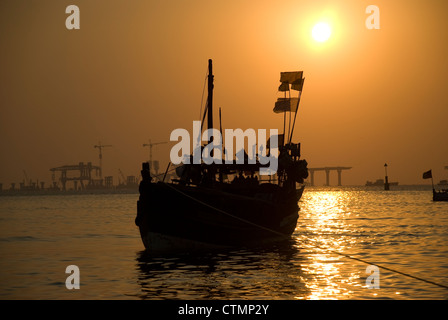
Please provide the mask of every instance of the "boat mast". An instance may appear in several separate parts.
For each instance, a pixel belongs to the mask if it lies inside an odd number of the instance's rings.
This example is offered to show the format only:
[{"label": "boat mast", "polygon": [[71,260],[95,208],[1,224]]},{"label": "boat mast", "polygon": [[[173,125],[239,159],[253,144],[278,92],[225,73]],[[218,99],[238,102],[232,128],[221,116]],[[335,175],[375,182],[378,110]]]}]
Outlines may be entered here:
[{"label": "boat mast", "polygon": [[[209,71],[208,74],[208,91],[207,116],[208,114],[207,125],[208,129],[213,129],[213,90],[214,86],[213,81],[214,79],[212,67],[212,59],[209,59],[208,64]],[[208,171],[208,175],[209,179],[214,182],[215,180],[215,169],[211,166]],[[209,144],[213,143],[213,137],[211,133],[208,142]],[[212,149],[211,157],[212,156],[213,158],[214,154],[214,149]]]},{"label": "boat mast", "polygon": [[[208,86],[208,107],[207,111],[208,117],[208,123],[207,125],[208,129],[213,129],[213,89],[214,85],[213,82],[214,78],[212,68],[212,61],[213,60],[209,59],[209,63]],[[213,142],[212,141],[212,136],[210,136],[209,139],[209,143]]]}]

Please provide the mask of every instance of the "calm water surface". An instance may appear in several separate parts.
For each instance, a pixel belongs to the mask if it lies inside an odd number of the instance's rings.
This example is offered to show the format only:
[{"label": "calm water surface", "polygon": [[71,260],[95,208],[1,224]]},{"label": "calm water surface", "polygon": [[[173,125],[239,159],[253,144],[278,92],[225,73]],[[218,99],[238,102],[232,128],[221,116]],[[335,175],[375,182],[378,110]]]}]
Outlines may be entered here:
[{"label": "calm water surface", "polygon": [[[341,255],[348,254],[357,258],[448,286],[448,203],[433,203],[431,190],[425,187],[400,187],[388,192],[360,187],[347,188],[308,188],[300,201],[301,212],[296,231],[289,242],[269,247],[223,251],[198,255],[152,256],[145,253],[135,222],[137,194],[120,195],[10,196],[0,196],[0,299],[292,299],[448,299],[447,289],[380,268],[380,289],[367,289],[366,282],[368,265]],[[68,290],[64,284],[68,275],[64,272],[68,265],[78,265],[81,275],[80,290]]]}]

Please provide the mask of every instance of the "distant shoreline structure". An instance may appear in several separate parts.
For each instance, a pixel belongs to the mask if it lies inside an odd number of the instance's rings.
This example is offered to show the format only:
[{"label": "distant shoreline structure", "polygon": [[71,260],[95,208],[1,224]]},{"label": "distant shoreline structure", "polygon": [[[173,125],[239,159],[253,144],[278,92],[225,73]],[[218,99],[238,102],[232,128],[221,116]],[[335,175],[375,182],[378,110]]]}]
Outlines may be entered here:
[{"label": "distant shoreline structure", "polygon": [[[108,176],[102,177],[95,176],[94,172],[99,170],[100,167],[92,165],[92,162],[80,162],[75,165],[67,165],[49,169],[52,173],[52,182],[49,186],[43,181],[29,179],[24,169],[25,179],[19,183],[12,182],[8,188],[4,188],[4,184],[0,183],[0,195],[72,195],[95,194],[115,194],[138,193],[139,189],[140,177],[132,175],[126,177],[119,168],[119,174],[118,184],[114,184],[114,176]],[[169,180],[174,176],[170,173],[166,173],[166,179]],[[61,173],[59,178],[54,177],[56,172]],[[155,170],[154,178],[159,176]]]},{"label": "distant shoreline structure", "polygon": [[[365,185],[366,186],[384,186],[385,182],[384,179],[377,179],[375,182],[367,181]],[[399,183],[397,182],[389,182],[389,186],[398,186]]]},{"label": "distant shoreline structure", "polygon": [[57,195],[78,195],[101,194],[138,194],[138,186],[134,188],[121,188],[117,187],[109,188],[83,189],[76,190],[72,189],[67,190],[55,189],[49,189],[51,188],[43,189],[38,188],[32,189],[14,189],[0,190],[0,196],[34,196]]},{"label": "distant shoreline structure", "polygon": [[[140,193],[139,192],[138,188],[119,188],[115,187],[113,188],[91,189],[76,190],[70,189],[65,191],[61,190],[38,189],[34,190],[25,190],[15,189],[14,191],[10,190],[0,190],[0,196],[36,196],[69,195],[91,195],[136,194]],[[348,189],[357,189],[367,191],[383,191],[382,188],[360,185],[329,186],[321,185],[322,186],[306,186],[305,191],[333,190],[334,191]],[[413,189],[422,190],[431,190],[433,186],[426,184],[410,184],[406,185],[404,184],[396,187],[396,191]]]}]

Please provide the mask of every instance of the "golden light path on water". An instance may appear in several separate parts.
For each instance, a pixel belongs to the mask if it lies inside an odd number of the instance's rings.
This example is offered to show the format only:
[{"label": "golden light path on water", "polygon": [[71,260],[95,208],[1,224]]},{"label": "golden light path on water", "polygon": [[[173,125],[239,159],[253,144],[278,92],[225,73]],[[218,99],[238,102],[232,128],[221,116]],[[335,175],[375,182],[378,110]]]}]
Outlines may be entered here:
[{"label": "golden light path on water", "polygon": [[362,287],[359,269],[349,272],[345,266],[342,272],[342,265],[353,262],[343,256],[328,251],[344,253],[349,252],[356,244],[356,240],[348,235],[352,228],[348,221],[351,215],[348,204],[353,201],[353,193],[338,191],[320,191],[318,192],[308,192],[304,194],[301,203],[300,220],[303,225],[298,225],[297,233],[299,240],[298,246],[305,249],[309,249],[309,254],[304,255],[309,261],[302,265],[302,271],[309,275],[304,283],[310,292],[307,296],[295,297],[299,299],[346,299],[353,295],[352,287]]}]

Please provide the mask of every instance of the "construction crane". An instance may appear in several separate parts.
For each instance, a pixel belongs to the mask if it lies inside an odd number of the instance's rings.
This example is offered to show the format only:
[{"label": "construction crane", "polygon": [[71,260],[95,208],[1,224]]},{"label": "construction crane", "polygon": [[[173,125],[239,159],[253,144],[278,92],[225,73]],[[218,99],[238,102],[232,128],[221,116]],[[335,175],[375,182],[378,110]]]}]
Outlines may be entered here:
[{"label": "construction crane", "polygon": [[123,182],[121,183],[126,184],[126,179],[122,171],[120,170],[122,169],[118,169],[120,175],[123,180]]},{"label": "construction crane", "polygon": [[[153,167],[152,154],[152,147],[156,145],[165,144],[168,142],[162,142],[152,143],[150,139],[148,144],[143,144],[143,147],[149,147],[149,155],[150,171]],[[157,172],[157,169],[156,170]]]},{"label": "construction crane", "polygon": [[94,148],[98,148],[99,150],[99,168],[100,166],[99,173],[100,179],[102,179],[102,149],[106,147],[112,147],[112,145],[102,145],[100,141],[99,144],[94,146]]},{"label": "construction crane", "polygon": [[24,185],[28,185],[28,178],[27,174],[25,170],[23,170],[24,175],[25,179],[24,181]]}]

